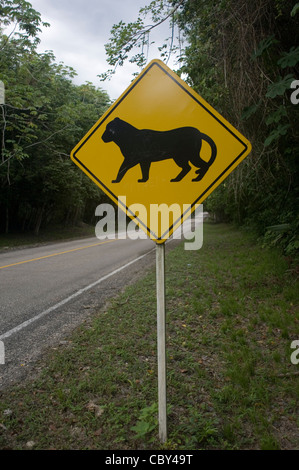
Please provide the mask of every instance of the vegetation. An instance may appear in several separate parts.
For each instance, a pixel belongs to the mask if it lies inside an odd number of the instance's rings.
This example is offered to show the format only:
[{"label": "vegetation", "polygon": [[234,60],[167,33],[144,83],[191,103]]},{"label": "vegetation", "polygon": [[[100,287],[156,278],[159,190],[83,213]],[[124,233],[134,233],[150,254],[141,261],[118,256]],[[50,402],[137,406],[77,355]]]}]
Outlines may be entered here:
[{"label": "vegetation", "polygon": [[[293,0],[187,0],[154,0],[141,9],[137,20],[127,24],[122,22],[112,27],[110,41],[106,44],[107,59],[112,68],[101,77],[106,78],[127,60],[142,66],[146,63],[151,40],[151,29],[170,19],[171,36],[160,46],[161,58],[167,62],[171,53],[177,60],[177,74],[183,74],[189,84],[250,140],[253,146],[253,151],[212,195],[206,200],[206,209],[215,214],[217,220],[228,220],[248,225],[269,243],[280,245],[288,255],[293,255],[299,249],[298,228],[298,153],[299,149],[298,118],[298,99],[291,101],[291,95],[299,84],[299,60],[299,4]],[[148,15],[152,18],[153,25],[149,26]]]},{"label": "vegetation", "polygon": [[[152,28],[170,19],[171,34],[169,40],[160,45],[161,56],[167,62],[171,54],[177,56],[177,72],[253,143],[253,152],[207,200],[206,207],[219,220],[236,222],[256,230],[265,243],[257,245],[251,235],[230,225],[205,224],[204,245],[200,251],[184,251],[182,244],[167,255],[166,268],[169,434],[164,449],[295,449],[298,445],[298,352],[291,349],[299,334],[297,269],[292,260],[298,249],[298,106],[291,101],[292,85],[298,77],[299,4],[292,0],[153,0],[141,10],[138,20],[113,26],[110,40],[106,46],[108,63],[113,68],[101,77],[105,78],[128,59],[142,66],[146,64]],[[0,392],[0,449],[159,449],[157,426],[156,319],[155,274],[151,269],[146,277],[127,289],[59,346],[50,351],[45,363],[37,364],[35,379]],[[69,152],[109,105],[108,94],[88,83],[76,87],[71,81],[76,71],[63,64],[57,64],[52,52],[37,53],[38,34],[42,21],[39,14],[25,0],[0,0],[0,79],[5,85],[5,102],[0,103],[0,232],[40,231],[41,227],[57,224],[69,225],[82,221],[89,222],[104,194],[70,161]],[[149,14],[154,23],[146,27]],[[281,256],[278,246],[289,256]]]},{"label": "vegetation", "polygon": [[[126,24],[122,21],[112,27],[110,40],[106,44],[107,60],[111,68],[100,77],[105,80],[128,59],[143,68],[147,61],[151,43],[151,31],[167,21],[170,27],[170,37],[159,48],[163,60],[167,63],[171,56],[176,58],[177,71],[199,93],[251,141],[254,150],[206,201],[206,209],[214,214],[217,220],[231,221],[252,227],[267,243],[281,246],[286,254],[292,256],[298,252],[299,245],[298,234],[298,123],[299,23],[299,3],[292,0],[154,0],[141,8],[137,19]],[[0,178],[1,182],[0,215],[0,232],[33,230],[37,234],[42,227],[58,223],[67,225],[82,221],[91,222],[95,207],[103,197],[100,190],[69,161],[69,152],[104,111],[110,102],[107,94],[88,83],[76,87],[72,82],[75,71],[66,65],[56,64],[53,52],[37,53],[36,47],[42,21],[39,13],[25,0],[0,0],[0,79],[5,85],[6,97],[5,104],[0,104]]]},{"label": "vegetation", "polygon": [[299,335],[298,299],[298,285],[292,268],[275,248],[263,249],[253,241],[252,236],[224,224],[204,224],[204,244],[200,251],[185,251],[182,244],[166,254],[167,359],[168,439],[163,447],[158,439],[157,416],[157,372],[155,270],[151,268],[146,276],[135,285],[129,287],[77,330],[74,335],[53,348],[46,359],[36,366],[39,375],[34,379],[1,392],[0,409],[0,449],[160,449],[190,450],[195,449],[298,449],[299,432],[298,411],[298,353],[291,344]]},{"label": "vegetation", "polygon": [[70,151],[103,113],[109,104],[109,99],[106,93],[89,83],[77,87],[71,82],[76,72],[63,64],[56,64],[53,52],[37,53],[38,35],[42,23],[39,13],[32,8],[31,4],[23,0],[0,0],[0,79],[5,85],[5,102],[0,105],[0,231],[4,233],[33,231],[37,235],[41,226],[60,224],[66,226],[81,221],[90,222],[94,214],[94,209],[103,196],[101,192],[70,160]]}]

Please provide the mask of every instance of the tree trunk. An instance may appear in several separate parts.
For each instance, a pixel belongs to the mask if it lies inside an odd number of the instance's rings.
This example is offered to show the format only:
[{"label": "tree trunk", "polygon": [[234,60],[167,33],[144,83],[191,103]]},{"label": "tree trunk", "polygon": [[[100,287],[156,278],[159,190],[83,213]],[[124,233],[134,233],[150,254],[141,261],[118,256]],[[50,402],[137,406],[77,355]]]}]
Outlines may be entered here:
[{"label": "tree trunk", "polygon": [[34,235],[38,236],[40,228],[44,211],[45,207],[45,202],[42,207],[39,207],[37,213],[37,217],[34,231]]},{"label": "tree trunk", "polygon": [[7,205],[6,210],[5,226],[5,234],[8,234],[9,230],[9,209]]}]

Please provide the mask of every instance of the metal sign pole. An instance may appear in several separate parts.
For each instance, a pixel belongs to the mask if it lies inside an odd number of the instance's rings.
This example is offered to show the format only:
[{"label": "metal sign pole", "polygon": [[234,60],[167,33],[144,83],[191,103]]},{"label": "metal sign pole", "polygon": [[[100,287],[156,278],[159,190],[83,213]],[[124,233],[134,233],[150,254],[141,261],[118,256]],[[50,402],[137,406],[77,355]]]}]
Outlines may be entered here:
[{"label": "metal sign pole", "polygon": [[159,435],[160,441],[164,443],[167,439],[167,410],[166,387],[166,322],[165,299],[165,243],[160,244],[156,243],[156,281],[157,303],[157,338],[158,360],[158,403]]}]

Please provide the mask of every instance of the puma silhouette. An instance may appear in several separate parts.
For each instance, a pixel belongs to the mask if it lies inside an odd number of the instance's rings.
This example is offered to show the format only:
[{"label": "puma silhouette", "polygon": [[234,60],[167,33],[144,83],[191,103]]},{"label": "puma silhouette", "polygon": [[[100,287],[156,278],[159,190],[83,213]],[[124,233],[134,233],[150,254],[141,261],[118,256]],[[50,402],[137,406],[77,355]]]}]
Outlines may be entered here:
[{"label": "puma silhouette", "polygon": [[[191,169],[189,162],[199,169],[196,170],[197,176],[191,181],[200,181],[205,175],[208,170],[215,160],[217,153],[217,148],[215,142],[207,135],[192,127],[183,127],[165,131],[158,131],[147,129],[138,129],[128,123],[117,117],[108,123],[105,131],[102,136],[102,140],[106,143],[113,142],[119,147],[124,159],[119,169],[117,176],[112,182],[119,183],[125,175],[128,170],[139,164],[142,172],[142,178],[137,182],[146,182],[149,178],[150,167],[153,162],[157,162],[172,158],[181,170],[178,175],[170,180],[172,182],[180,182],[187,174]],[[203,139],[211,146],[211,156],[208,162],[204,161],[200,156]]]}]

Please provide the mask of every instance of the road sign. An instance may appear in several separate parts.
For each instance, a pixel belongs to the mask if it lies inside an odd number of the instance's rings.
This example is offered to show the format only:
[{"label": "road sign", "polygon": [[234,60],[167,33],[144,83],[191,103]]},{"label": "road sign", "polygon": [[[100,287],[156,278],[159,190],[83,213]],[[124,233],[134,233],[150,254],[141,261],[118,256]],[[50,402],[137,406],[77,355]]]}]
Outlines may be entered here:
[{"label": "road sign", "polygon": [[196,205],[202,203],[206,198],[250,152],[252,146],[242,135],[202,98],[161,61],[153,60],[148,65],[91,129],[72,151],[71,158],[103,191],[153,239],[158,243],[163,243],[190,215],[195,209]]}]

